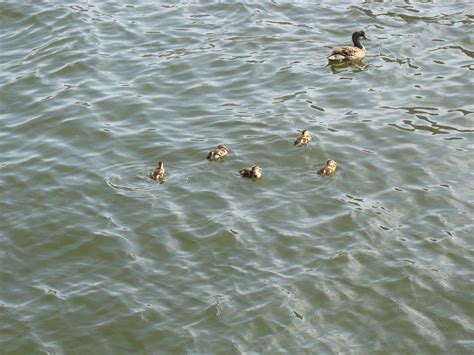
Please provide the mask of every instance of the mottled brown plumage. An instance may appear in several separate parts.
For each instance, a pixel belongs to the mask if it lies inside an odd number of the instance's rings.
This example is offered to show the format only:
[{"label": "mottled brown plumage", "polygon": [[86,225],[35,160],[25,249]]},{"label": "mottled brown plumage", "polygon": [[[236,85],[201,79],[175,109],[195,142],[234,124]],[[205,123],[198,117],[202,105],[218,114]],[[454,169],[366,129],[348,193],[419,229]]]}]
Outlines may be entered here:
[{"label": "mottled brown plumage", "polygon": [[207,158],[209,160],[217,160],[227,155],[228,153],[227,147],[223,144],[219,144],[217,147],[208,153]]},{"label": "mottled brown plumage", "polygon": [[152,172],[149,174],[150,178],[154,180],[163,181],[165,177],[165,170],[164,165],[162,161],[159,161],[158,164],[157,168]]},{"label": "mottled brown plumage", "polygon": [[365,36],[365,32],[361,30],[354,32],[352,36],[353,46],[346,46],[336,47],[332,49],[332,52],[328,59],[331,62],[342,62],[346,61],[359,60],[365,57],[366,53],[365,47],[361,44],[360,40],[367,40],[369,39]]},{"label": "mottled brown plumage", "polygon": [[262,174],[262,170],[260,167],[256,166],[251,166],[253,167],[247,167],[240,170],[239,171],[242,177],[251,178],[261,178]]},{"label": "mottled brown plumage", "polygon": [[331,176],[335,174],[336,169],[337,165],[336,161],[332,160],[327,160],[326,165],[325,165],[318,170],[317,173],[318,175],[322,175]]},{"label": "mottled brown plumage", "polygon": [[294,142],[294,146],[296,146],[300,147],[307,144],[311,141],[312,138],[310,133],[309,133],[307,129],[304,129],[300,135],[296,138]]}]

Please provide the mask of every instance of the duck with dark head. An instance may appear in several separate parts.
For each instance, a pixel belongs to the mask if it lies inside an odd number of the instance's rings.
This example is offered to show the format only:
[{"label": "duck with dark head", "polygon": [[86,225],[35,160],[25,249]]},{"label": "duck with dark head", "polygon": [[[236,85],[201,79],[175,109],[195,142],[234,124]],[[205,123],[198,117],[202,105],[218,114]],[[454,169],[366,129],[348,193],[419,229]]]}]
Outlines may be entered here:
[{"label": "duck with dark head", "polygon": [[356,60],[360,60],[364,58],[366,54],[366,48],[362,45],[361,40],[369,40],[366,36],[364,30],[360,30],[354,32],[352,36],[353,46],[342,46],[333,48],[331,54],[328,58],[330,63],[338,63]]}]

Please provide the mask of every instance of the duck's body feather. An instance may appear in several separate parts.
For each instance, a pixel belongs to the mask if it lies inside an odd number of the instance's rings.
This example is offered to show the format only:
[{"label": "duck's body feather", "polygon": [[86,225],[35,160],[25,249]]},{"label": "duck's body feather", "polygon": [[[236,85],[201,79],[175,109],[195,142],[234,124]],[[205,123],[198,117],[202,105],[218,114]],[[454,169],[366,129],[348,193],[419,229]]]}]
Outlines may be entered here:
[{"label": "duck's body feather", "polygon": [[343,46],[337,47],[332,49],[332,54],[328,57],[329,61],[338,62],[357,60],[363,59],[366,54],[365,48],[360,48],[353,46]]}]

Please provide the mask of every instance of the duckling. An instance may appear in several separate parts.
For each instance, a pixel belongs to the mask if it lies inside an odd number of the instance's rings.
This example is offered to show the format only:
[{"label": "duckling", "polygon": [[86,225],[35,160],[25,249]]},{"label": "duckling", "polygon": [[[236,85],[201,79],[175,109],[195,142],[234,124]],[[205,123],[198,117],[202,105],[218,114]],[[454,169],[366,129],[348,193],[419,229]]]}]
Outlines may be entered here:
[{"label": "duckling", "polygon": [[261,178],[262,176],[262,169],[258,166],[255,165],[255,166],[243,168],[244,169],[239,170],[239,174],[240,173],[242,177],[251,178]]},{"label": "duckling", "polygon": [[328,59],[331,62],[341,62],[355,60],[359,60],[365,57],[366,53],[365,47],[361,44],[360,40],[370,40],[366,36],[363,30],[355,31],[352,36],[353,46],[346,46],[336,47],[332,49],[332,52]]},{"label": "duckling", "polygon": [[335,174],[336,169],[337,165],[336,161],[329,159],[331,160],[327,160],[326,165],[320,168],[317,172],[318,175],[324,175],[331,176]]},{"label": "duckling", "polygon": [[163,181],[165,177],[165,170],[164,166],[163,161],[159,161],[158,164],[157,168],[152,172],[149,174],[150,178],[154,180]]},{"label": "duckling", "polygon": [[228,154],[228,150],[225,144],[218,144],[216,148],[208,153],[207,158],[209,160],[217,160],[227,155]]},{"label": "duckling", "polygon": [[295,139],[294,144],[294,146],[296,146],[300,147],[307,144],[311,141],[312,137],[310,133],[309,133],[307,129],[304,129],[299,136]]}]

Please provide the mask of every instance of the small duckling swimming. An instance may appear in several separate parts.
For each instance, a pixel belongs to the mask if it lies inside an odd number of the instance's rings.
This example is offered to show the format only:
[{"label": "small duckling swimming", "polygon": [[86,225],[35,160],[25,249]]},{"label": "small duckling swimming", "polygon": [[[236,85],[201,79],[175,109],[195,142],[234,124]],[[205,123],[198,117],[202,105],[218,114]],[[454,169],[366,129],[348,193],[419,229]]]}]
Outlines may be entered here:
[{"label": "small duckling swimming", "polygon": [[298,146],[299,147],[303,146],[307,144],[311,141],[312,137],[310,133],[309,133],[307,129],[304,129],[299,136],[295,139],[294,144],[294,146]]},{"label": "small duckling swimming", "polygon": [[163,161],[159,161],[158,164],[157,168],[152,172],[149,174],[150,178],[154,180],[163,181],[165,177],[165,170],[164,166]]},{"label": "small duckling swimming", "polygon": [[336,161],[332,160],[327,160],[326,165],[320,168],[317,172],[318,175],[322,175],[331,176],[335,174],[336,169],[337,165]]},{"label": "small duckling swimming", "polygon": [[362,40],[369,40],[366,36],[363,30],[355,31],[352,36],[353,46],[346,46],[336,47],[332,49],[332,53],[328,58],[329,62],[338,63],[346,61],[359,60],[364,58],[366,54],[366,50],[364,46],[359,42]]},{"label": "small duckling swimming", "polygon": [[239,170],[239,174],[240,173],[242,177],[251,178],[261,178],[262,176],[262,169],[258,166],[255,165],[255,166],[243,168],[244,169]]},{"label": "small duckling swimming", "polygon": [[228,154],[228,150],[225,144],[218,144],[217,147],[208,153],[207,158],[209,160],[217,160],[221,158],[222,158]]}]

